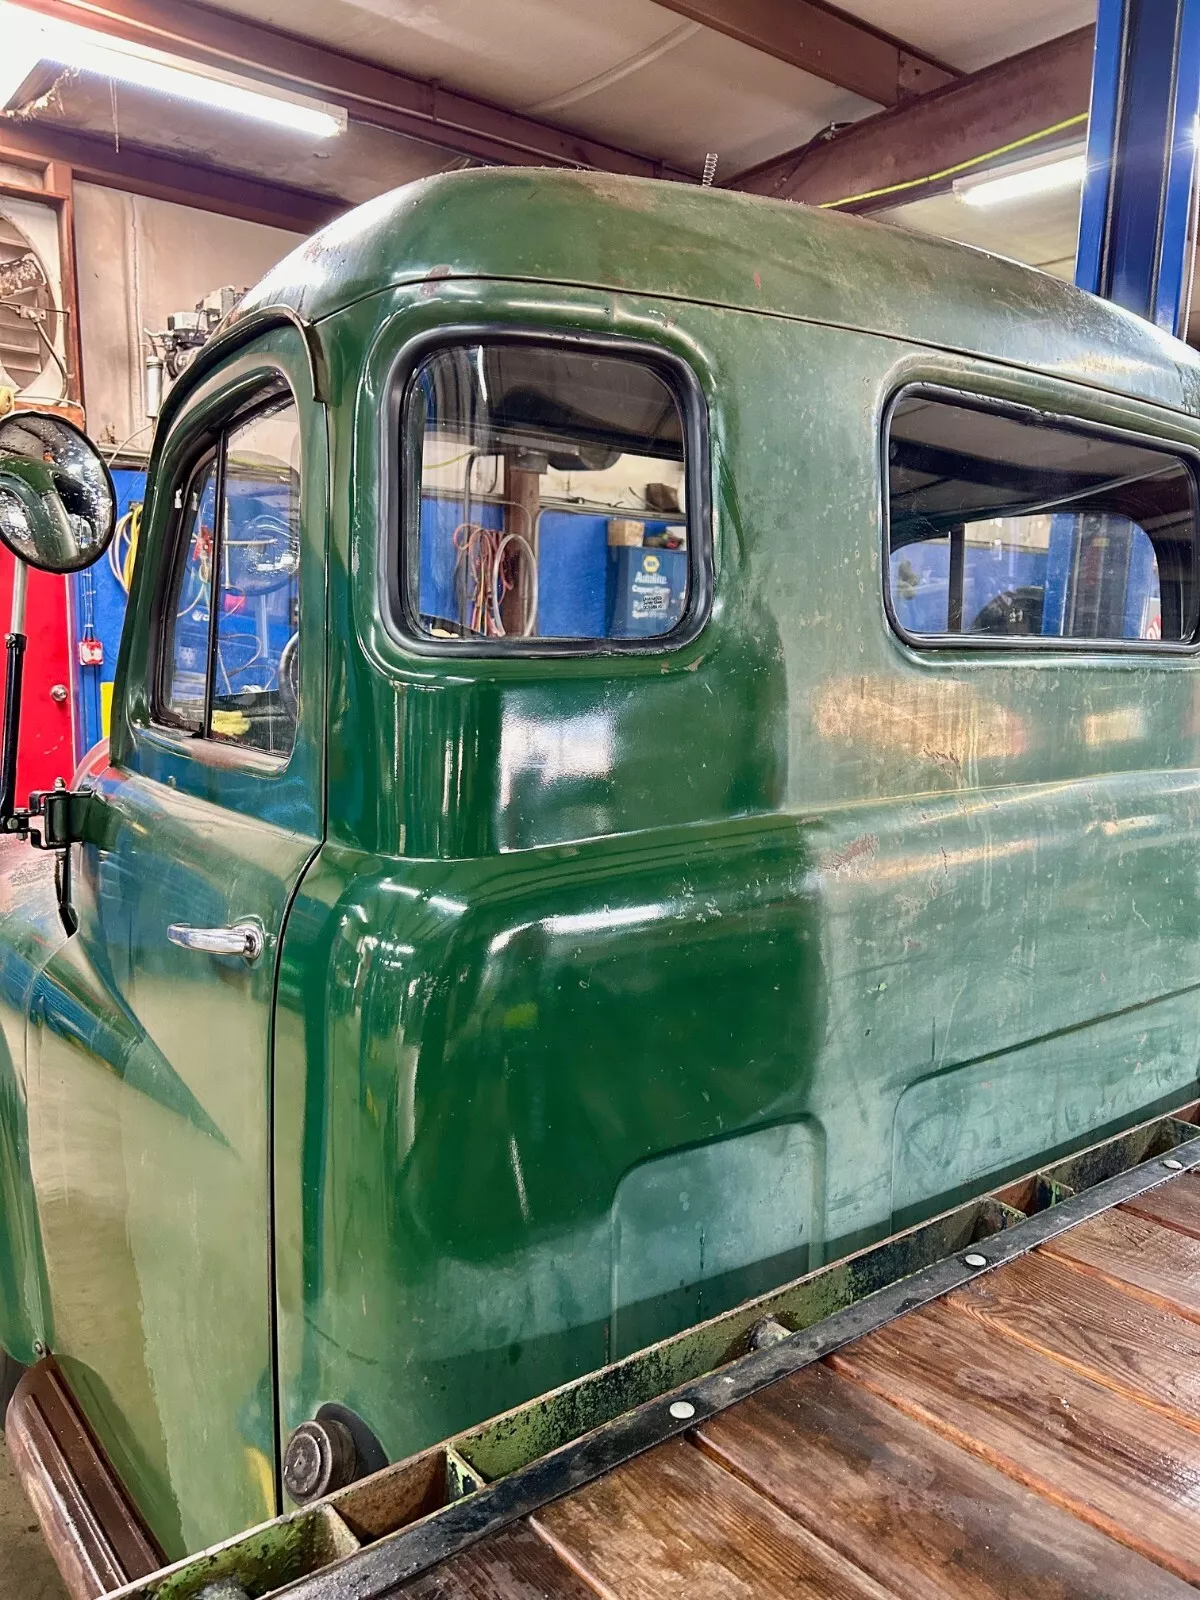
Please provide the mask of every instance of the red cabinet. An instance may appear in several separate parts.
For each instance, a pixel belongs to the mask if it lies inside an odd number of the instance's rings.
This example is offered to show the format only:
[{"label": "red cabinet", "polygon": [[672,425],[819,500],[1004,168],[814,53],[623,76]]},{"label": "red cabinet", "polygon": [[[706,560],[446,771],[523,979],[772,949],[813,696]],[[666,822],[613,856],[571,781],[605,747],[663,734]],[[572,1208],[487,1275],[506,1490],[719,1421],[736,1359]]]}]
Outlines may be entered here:
[{"label": "red cabinet", "polygon": [[[70,782],[74,765],[71,696],[71,664],[66,579],[32,570],[29,575],[26,617],[27,647],[16,797],[18,805],[24,805],[31,789],[49,788],[59,775]],[[0,547],[0,641],[9,629],[14,558]]]}]

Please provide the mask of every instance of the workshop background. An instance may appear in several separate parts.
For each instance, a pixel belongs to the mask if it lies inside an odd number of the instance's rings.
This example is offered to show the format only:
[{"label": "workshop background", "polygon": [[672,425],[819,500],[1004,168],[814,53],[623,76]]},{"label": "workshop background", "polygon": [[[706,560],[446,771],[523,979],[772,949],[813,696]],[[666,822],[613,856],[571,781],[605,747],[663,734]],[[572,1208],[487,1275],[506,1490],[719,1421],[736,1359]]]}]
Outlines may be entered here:
[{"label": "workshop background", "polygon": [[[219,10],[181,0],[4,0],[0,15],[0,378],[21,404],[54,401],[76,416],[111,455],[123,526],[109,562],[66,581],[35,574],[29,599],[30,664],[18,794],[53,783],[104,736],[152,425],[161,393],[239,294],[315,228],[354,204],[422,175],[482,163],[567,165],[738,188],[872,215],[1018,257],[1065,278],[1073,273],[1093,58],[1094,7],[1085,0],[1001,0],[987,9],[929,0],[903,7],[867,0],[839,9],[791,0],[611,0],[511,0],[484,8],[469,0],[419,6],[398,0],[246,0]],[[0,611],[8,608],[9,558],[0,558]],[[988,193],[999,174],[1012,193]]]},{"label": "workshop background", "polygon": [[[68,579],[32,573],[18,801],[70,774],[105,735],[155,417],[166,392],[246,289],[318,227],[406,181],[475,165],[557,166],[732,189],[859,214],[1013,257],[1108,296],[1197,343],[1195,280],[1197,107],[1200,102],[1200,0],[909,0],[605,0],[230,0],[219,9],[190,0],[0,0],[0,407],[53,407],[83,425],[108,456],[118,491],[120,527],[107,560]],[[0,1451],[0,1596],[58,1597],[59,1582]],[[9,614],[13,559],[0,553],[0,617]],[[1017,572],[1021,584],[1048,583],[1043,567]]]}]

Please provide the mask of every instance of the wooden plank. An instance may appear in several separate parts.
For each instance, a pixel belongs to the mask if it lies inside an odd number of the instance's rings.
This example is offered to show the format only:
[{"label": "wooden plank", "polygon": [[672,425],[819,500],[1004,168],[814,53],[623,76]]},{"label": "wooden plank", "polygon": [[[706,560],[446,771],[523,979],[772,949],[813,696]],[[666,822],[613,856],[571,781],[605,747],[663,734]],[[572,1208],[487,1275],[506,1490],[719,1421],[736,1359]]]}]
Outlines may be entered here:
[{"label": "wooden plank", "polygon": [[369,1543],[421,1518],[445,1503],[447,1476],[446,1452],[442,1447],[434,1447],[383,1471],[358,1480],[331,1495],[328,1503],[360,1542]]},{"label": "wooden plank", "polygon": [[685,1440],[674,1440],[630,1462],[537,1515],[535,1526],[568,1563],[601,1592],[625,1600],[659,1600],[676,1595],[691,1600],[730,1600],[731,1596],[754,1596],[754,1600],[796,1600],[805,1596],[826,1600],[881,1600],[890,1593]]},{"label": "wooden plank", "polygon": [[1194,1594],[1190,1586],[1043,1499],[830,1369],[819,1365],[775,1385],[703,1426],[696,1435],[707,1451],[889,1588],[928,1600],[1140,1600]]},{"label": "wooden plank", "polygon": [[952,1305],[941,1301],[870,1335],[829,1359],[832,1366],[1044,1496],[1190,1582],[1200,1582],[1200,1445],[1194,1432],[1012,1340],[982,1338],[977,1323]]},{"label": "wooden plank", "polygon": [[1130,1212],[1118,1208],[1090,1219],[1041,1247],[1045,1254],[1079,1263],[1115,1283],[1129,1287],[1154,1302],[1200,1320],[1200,1241]]},{"label": "wooden plank", "polygon": [[1102,1384],[1200,1429],[1200,1325],[1162,1306],[1141,1298],[1067,1260],[1034,1253],[979,1279],[951,1297],[953,1304],[989,1329],[1040,1350]]},{"label": "wooden plank", "polygon": [[1126,1204],[1121,1208],[1200,1239],[1200,1178],[1193,1174],[1186,1174]]},{"label": "wooden plank", "polygon": [[76,1406],[70,1389],[54,1359],[46,1356],[24,1374],[10,1402],[4,1427],[11,1462],[73,1600],[92,1600],[155,1572],[163,1563],[163,1554],[132,1506],[112,1466],[100,1448]]},{"label": "wooden plank", "polygon": [[411,1600],[551,1600],[596,1600],[596,1592],[558,1558],[551,1548],[525,1523],[498,1533],[402,1587],[398,1592]]}]

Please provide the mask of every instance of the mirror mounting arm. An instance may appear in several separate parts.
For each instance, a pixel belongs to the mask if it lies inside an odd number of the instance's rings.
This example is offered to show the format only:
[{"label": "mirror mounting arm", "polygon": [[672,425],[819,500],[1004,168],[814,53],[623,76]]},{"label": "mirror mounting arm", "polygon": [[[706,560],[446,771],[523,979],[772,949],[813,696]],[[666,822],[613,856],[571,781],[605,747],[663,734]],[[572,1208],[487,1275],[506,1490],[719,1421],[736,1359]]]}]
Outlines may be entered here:
[{"label": "mirror mounting arm", "polygon": [[3,743],[0,753],[0,822],[7,825],[8,819],[14,815],[24,657],[27,641],[24,633],[9,633],[6,638],[6,660]]},{"label": "mirror mounting arm", "polygon": [[6,659],[3,742],[0,758],[0,825],[7,829],[10,820],[15,815],[15,806],[24,659],[27,641],[24,631],[28,574],[28,566],[19,556],[14,561],[12,596],[11,626],[6,638]]}]

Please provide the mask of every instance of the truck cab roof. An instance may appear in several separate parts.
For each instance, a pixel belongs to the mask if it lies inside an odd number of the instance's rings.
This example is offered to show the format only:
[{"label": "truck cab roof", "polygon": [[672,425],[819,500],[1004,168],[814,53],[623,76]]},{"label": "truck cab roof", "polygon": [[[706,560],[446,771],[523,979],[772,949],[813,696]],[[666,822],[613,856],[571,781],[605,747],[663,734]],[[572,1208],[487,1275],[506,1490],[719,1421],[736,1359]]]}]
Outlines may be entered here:
[{"label": "truck cab roof", "polygon": [[1136,316],[1031,267],[976,249],[858,217],[724,190],[581,171],[506,168],[470,170],[426,179],[384,194],[338,218],[281,261],[245,298],[231,322],[270,307],[283,307],[314,323],[365,297],[405,285],[480,278],[578,286],[846,327],[1028,368],[1200,415],[1200,359],[1187,345]]}]

